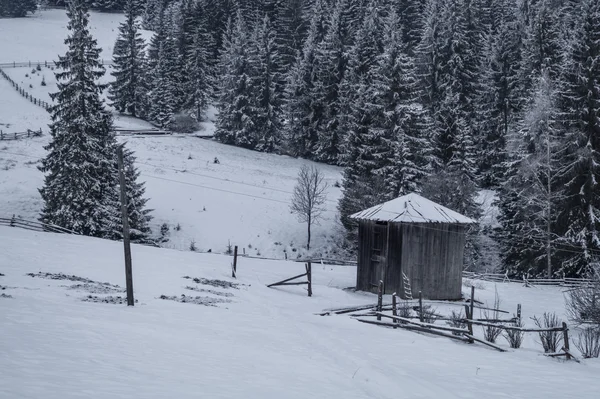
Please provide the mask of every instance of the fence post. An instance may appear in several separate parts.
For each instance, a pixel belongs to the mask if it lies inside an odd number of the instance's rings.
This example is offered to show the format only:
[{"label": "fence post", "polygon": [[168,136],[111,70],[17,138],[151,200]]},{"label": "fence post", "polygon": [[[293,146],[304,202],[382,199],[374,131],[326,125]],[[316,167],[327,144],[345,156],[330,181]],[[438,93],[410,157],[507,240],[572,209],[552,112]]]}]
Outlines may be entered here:
[{"label": "fence post", "polygon": [[519,323],[520,325],[521,317],[521,304],[518,304],[517,307],[517,320]]},{"label": "fence post", "polygon": [[15,214],[13,214],[13,215],[10,222],[10,227],[15,227],[15,223],[16,219],[15,218]]},{"label": "fence post", "polygon": [[[383,294],[383,282],[384,281],[380,280],[378,286],[378,295],[377,308],[377,312],[382,312]],[[378,319],[376,320],[381,321],[381,317],[378,313],[377,318]]]},{"label": "fence post", "polygon": [[238,247],[237,244],[234,248],[234,258],[233,262],[232,277],[234,278],[238,278],[236,277],[237,269],[237,261]]},{"label": "fence post", "polygon": [[[467,321],[467,326],[469,331],[469,335],[473,336],[473,327],[472,323],[469,322],[469,320],[472,320],[472,315],[470,314],[470,310],[469,305],[464,305],[465,309],[465,313]],[[469,343],[473,343],[474,342],[473,340],[469,338]]]},{"label": "fence post", "polygon": [[3,132],[4,131],[0,130],[0,140],[3,140]]},{"label": "fence post", "polygon": [[471,292],[470,307],[470,311],[471,319],[473,319],[474,313],[474,303],[475,287],[473,286],[471,286]]},{"label": "fence post", "polygon": [[[396,293],[395,291],[392,295],[392,312],[393,316],[397,316],[397,302]],[[393,319],[393,324],[397,323],[397,319]],[[394,328],[396,328],[395,325]]]},{"label": "fence post", "polygon": [[308,261],[307,264],[307,271],[308,289],[308,296],[311,297],[312,295],[312,274],[311,261]]},{"label": "fence post", "polygon": [[419,291],[419,316],[420,322],[422,322],[424,321],[423,312],[422,292],[423,291]]},{"label": "fence post", "polygon": [[564,348],[566,355],[566,359],[569,360],[571,359],[570,350],[569,340],[568,331],[568,327],[565,321],[562,323],[563,331],[563,340]]},{"label": "fence post", "polygon": [[123,146],[119,146],[117,149],[117,155],[119,175],[121,211],[122,215],[123,236],[125,263],[126,286],[127,300],[127,306],[134,306],[134,297],[132,275],[132,263],[130,243],[129,219],[127,204],[126,186],[125,181],[123,161]]}]

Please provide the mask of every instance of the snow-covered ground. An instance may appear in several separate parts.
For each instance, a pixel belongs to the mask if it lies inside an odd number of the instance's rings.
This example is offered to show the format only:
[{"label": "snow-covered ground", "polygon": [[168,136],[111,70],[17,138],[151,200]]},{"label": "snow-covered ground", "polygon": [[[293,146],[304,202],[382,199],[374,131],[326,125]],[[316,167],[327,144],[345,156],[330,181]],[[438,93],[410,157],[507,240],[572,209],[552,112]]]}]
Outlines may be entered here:
[{"label": "snow-covered ground", "polygon": [[[193,240],[199,251],[224,252],[229,242],[239,246],[239,252],[266,257],[302,256],[306,242],[306,226],[297,222],[296,217],[289,212],[289,204],[299,167],[310,162],[277,155],[258,153],[184,135],[155,137],[123,137],[138,156],[138,166],[147,185],[148,204],[154,211],[153,229],[157,235],[161,225],[166,222],[170,228],[169,241],[162,245],[173,248],[187,249]],[[6,80],[0,78],[0,128],[5,132],[17,132],[42,129],[46,136],[27,140],[0,142],[0,215],[8,216],[15,214],[27,218],[36,218],[42,206],[37,189],[43,184],[43,176],[37,169],[36,161],[46,155],[43,147],[49,140],[47,125],[50,121],[48,112],[21,97]],[[0,62],[39,60],[52,60],[65,51],[64,42],[67,20],[64,10],[46,10],[26,19],[0,21]],[[333,185],[341,180],[341,169],[320,164],[330,186],[326,212],[319,226],[314,226],[313,245],[316,252],[331,255],[332,243],[338,228],[335,218],[337,200],[341,191]],[[56,91],[53,71],[43,66],[41,72],[31,68],[5,68],[6,72],[34,96],[49,102],[48,92]],[[91,17],[92,32],[104,48],[103,56],[109,60],[122,16],[118,14],[93,13]],[[146,128],[150,125],[134,118],[117,117],[114,124],[119,128]],[[215,109],[211,107],[207,113],[208,121],[202,124],[201,135],[210,135],[214,130]],[[105,74],[102,83],[110,81],[110,76]],[[47,85],[41,86],[42,75]],[[214,163],[216,157],[220,163]]]},{"label": "snow-covered ground", "polygon": [[[470,345],[443,338],[361,324],[345,315],[321,317],[313,314],[327,308],[373,303],[375,295],[341,290],[354,282],[355,268],[314,265],[314,297],[308,298],[303,287],[266,288],[266,284],[303,272],[301,263],[240,258],[236,282],[230,278],[231,257],[133,246],[133,278],[137,303],[133,308],[115,304],[84,302],[83,298],[123,296],[124,278],[121,243],[83,237],[38,233],[0,226],[0,283],[9,297],[0,297],[1,338],[0,343],[0,398],[199,398],[490,398],[597,398],[600,364],[597,359],[575,363],[546,358],[530,336],[522,349],[501,353],[481,345]],[[498,284],[498,291],[503,300],[502,308],[512,310],[522,302],[525,322],[533,314],[563,309],[562,293],[556,288],[527,289],[518,284]],[[182,278],[186,276],[239,283],[238,289],[214,287]],[[39,272],[72,275],[94,281],[53,280],[25,275]],[[225,300],[208,306],[159,299],[161,295],[179,297],[183,295],[201,298],[204,303]],[[477,299],[492,301],[494,286],[485,283],[485,290],[477,290]],[[507,346],[501,337],[500,346]]]}]

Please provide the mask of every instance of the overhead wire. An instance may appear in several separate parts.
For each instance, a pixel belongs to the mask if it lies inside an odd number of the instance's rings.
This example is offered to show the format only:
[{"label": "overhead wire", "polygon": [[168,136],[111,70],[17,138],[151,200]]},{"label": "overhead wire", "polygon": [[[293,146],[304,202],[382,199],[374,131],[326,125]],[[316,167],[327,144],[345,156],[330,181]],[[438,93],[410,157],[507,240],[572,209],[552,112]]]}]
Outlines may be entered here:
[{"label": "overhead wire", "polygon": [[[222,192],[230,194],[239,195],[288,205],[289,202],[243,193],[201,185],[172,179],[141,173],[142,176],[175,183]],[[554,242],[553,246],[557,245],[574,249],[559,248],[555,248],[556,250],[564,252],[581,254],[584,250],[585,251],[600,255],[600,250],[564,243]],[[428,230],[461,235],[465,237],[470,233],[466,232],[450,231],[434,227],[424,226],[422,224],[418,227],[420,228]],[[24,154],[8,152],[4,150],[0,150],[0,153],[25,157],[33,159],[39,159],[39,157],[35,157]],[[529,240],[539,243],[545,244],[546,242],[544,237],[529,237]],[[403,213],[388,211],[389,213],[401,216]],[[155,167],[162,167],[154,165],[136,162],[137,163]],[[218,180],[222,180],[228,182],[231,180],[215,178]],[[161,168],[176,170],[178,170],[173,168],[163,167]],[[246,184],[255,187],[260,188],[262,187]],[[276,189],[273,191],[286,191]],[[334,210],[326,210],[331,212]],[[185,172],[188,173],[193,174],[195,173]],[[245,184],[247,183],[237,182],[240,183]]]}]

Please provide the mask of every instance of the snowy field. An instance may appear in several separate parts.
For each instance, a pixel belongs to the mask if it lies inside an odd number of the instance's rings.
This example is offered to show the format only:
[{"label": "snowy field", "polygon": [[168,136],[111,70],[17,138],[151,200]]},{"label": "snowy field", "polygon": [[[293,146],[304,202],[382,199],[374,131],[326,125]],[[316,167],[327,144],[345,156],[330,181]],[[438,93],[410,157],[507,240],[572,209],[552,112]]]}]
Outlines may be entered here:
[{"label": "snowy field", "polygon": [[[230,282],[231,257],[133,246],[133,277],[137,302],[135,307],[81,301],[123,295],[122,244],[84,237],[37,233],[0,226],[0,284],[6,297],[0,297],[1,336],[0,345],[0,398],[194,398],[529,398],[598,398],[598,359],[576,363],[546,358],[532,336],[522,349],[501,353],[478,344],[470,345],[443,338],[361,324],[345,315],[321,317],[313,314],[327,308],[373,303],[375,295],[341,290],[354,282],[355,268],[314,265],[314,296],[308,299],[305,289],[291,286],[271,290],[264,285],[303,272],[301,263],[240,258],[236,288],[223,288],[195,282],[182,276]],[[562,294],[558,288],[527,289],[518,284],[497,284],[503,308],[511,310],[522,302],[525,323],[531,325],[530,316],[564,308]],[[57,273],[89,279],[84,282],[41,278],[38,273]],[[211,306],[160,299],[161,295],[179,297],[183,294],[194,297]],[[491,301],[494,295],[493,285],[485,283],[485,289],[476,291],[478,300]],[[508,347],[501,337],[500,345]]]},{"label": "snowy field", "polygon": [[[188,136],[175,135],[164,137],[123,137],[136,153],[150,200],[148,206],[154,210],[153,230],[158,235],[161,224],[166,223],[170,226],[169,240],[163,246],[187,250],[193,240],[199,251],[224,252],[229,242],[239,246],[240,252],[257,256],[282,258],[303,256],[306,242],[306,226],[297,222],[296,216],[289,213],[289,203],[299,167],[310,162],[276,155],[254,152]],[[37,161],[45,155],[43,147],[49,140],[47,124],[51,121],[46,111],[21,98],[5,79],[0,79],[0,129],[7,133],[42,129],[46,136],[29,140],[0,142],[0,215],[9,216],[13,214],[32,219],[37,217],[42,204],[37,190],[43,184],[43,175],[36,169]],[[65,51],[66,17],[63,10],[47,10],[26,19],[0,21],[0,35],[8,40],[0,41],[0,62],[54,59]],[[331,256],[333,237],[339,228],[335,219],[337,200],[341,191],[333,185],[341,180],[341,169],[319,164],[330,185],[326,212],[320,226],[314,226],[313,245],[316,253]],[[42,71],[31,72],[36,68],[5,68],[6,73],[38,98],[49,101],[48,93],[57,90],[51,68],[42,67]],[[117,14],[92,13],[91,21],[92,31],[105,49],[102,56],[109,60],[122,16]],[[133,118],[117,117],[114,124],[119,128],[148,128],[149,124]],[[202,134],[212,134],[215,125],[210,121],[203,124]],[[209,120],[214,120],[216,111],[212,107],[208,113]],[[44,31],[44,35],[32,35],[33,30]],[[42,75],[48,85],[41,86]],[[108,82],[111,76],[105,76],[102,82]]]}]

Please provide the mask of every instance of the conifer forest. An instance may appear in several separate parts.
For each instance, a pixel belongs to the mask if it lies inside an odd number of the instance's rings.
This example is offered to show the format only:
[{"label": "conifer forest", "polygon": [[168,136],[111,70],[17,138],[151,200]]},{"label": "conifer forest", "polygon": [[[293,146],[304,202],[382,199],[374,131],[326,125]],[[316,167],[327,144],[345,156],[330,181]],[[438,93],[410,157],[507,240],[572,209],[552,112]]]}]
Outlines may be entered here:
[{"label": "conifer forest", "polygon": [[[338,204],[339,218],[352,244],[356,226],[348,215],[413,191],[472,218],[483,217],[477,194],[482,189],[495,191],[499,218],[494,226],[472,227],[467,236],[467,263],[485,268],[486,253],[493,250],[500,255],[499,268],[513,276],[584,277],[600,260],[600,0],[73,0],[68,52],[59,62],[64,69],[52,113],[52,140],[41,170],[48,172],[41,193],[45,203],[41,219],[91,235],[113,237],[118,220],[116,191],[112,189],[115,139],[111,132],[111,115],[103,109],[95,79],[103,71],[92,36],[86,29],[86,8],[125,13],[114,49],[109,101],[118,112],[147,120],[161,128],[174,130],[203,120],[210,105],[218,109],[214,138],[224,144],[292,156],[343,167],[342,196]],[[125,153],[137,208],[131,210],[132,224],[142,239],[148,232],[143,185],[138,182],[132,153]],[[20,16],[30,11],[27,1],[0,1],[0,15]],[[82,195],[74,187],[84,187],[91,203],[79,210],[64,206],[66,199]],[[67,182],[56,165],[66,162],[76,168],[79,182]],[[68,0],[46,0],[48,6],[63,6]],[[141,29],[153,31],[148,44],[142,38]]]}]

